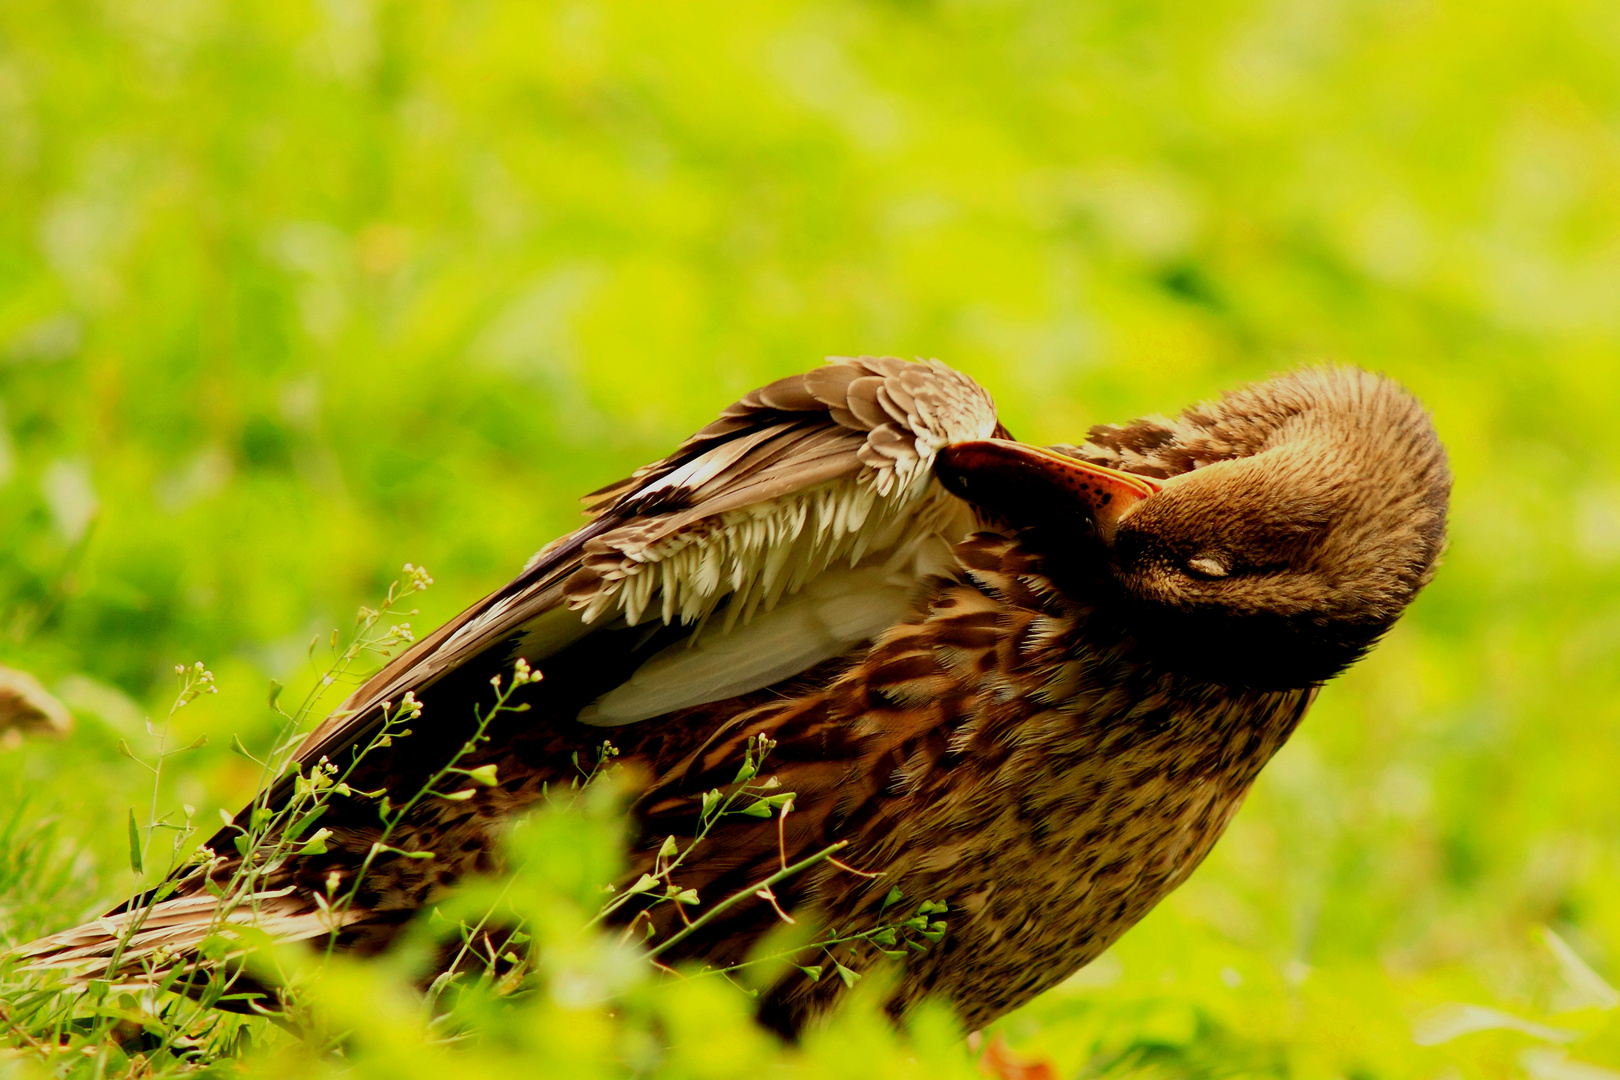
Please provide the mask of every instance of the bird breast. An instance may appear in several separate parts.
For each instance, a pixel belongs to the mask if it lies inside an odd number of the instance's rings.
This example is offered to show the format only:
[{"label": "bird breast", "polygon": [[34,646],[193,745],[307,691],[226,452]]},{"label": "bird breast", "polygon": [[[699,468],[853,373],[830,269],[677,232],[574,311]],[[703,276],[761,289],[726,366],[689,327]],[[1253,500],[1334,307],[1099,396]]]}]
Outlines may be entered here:
[{"label": "bird breast", "polygon": [[[1310,700],[1311,691],[1244,691],[1187,681],[1135,656],[1102,612],[1050,585],[1039,558],[1010,537],[982,533],[957,547],[962,578],[937,587],[923,615],[893,628],[824,683],[762,704],[694,761],[666,771],[671,781],[648,796],[647,835],[654,840],[678,827],[683,802],[736,764],[739,742],[756,733],[779,740],[774,776],[799,798],[785,831],[791,855],[836,838],[851,841],[846,864],[878,875],[869,879],[826,865],[782,893],[784,899],[835,926],[875,925],[883,897],[896,885],[909,897],[948,902],[950,931],[940,945],[908,961],[901,976],[896,1008],[933,993],[951,999],[969,1024],[987,1021],[1065,977],[1102,951],[1195,868],[1225,828],[1259,769],[1289,734]],[[760,865],[776,858],[777,831],[740,826],[715,840],[731,854],[731,866],[753,864],[741,851],[758,844]],[[778,1007],[799,1019],[828,1005],[836,992],[821,984],[791,979],[779,992]],[[725,944],[694,945],[706,957]]]}]

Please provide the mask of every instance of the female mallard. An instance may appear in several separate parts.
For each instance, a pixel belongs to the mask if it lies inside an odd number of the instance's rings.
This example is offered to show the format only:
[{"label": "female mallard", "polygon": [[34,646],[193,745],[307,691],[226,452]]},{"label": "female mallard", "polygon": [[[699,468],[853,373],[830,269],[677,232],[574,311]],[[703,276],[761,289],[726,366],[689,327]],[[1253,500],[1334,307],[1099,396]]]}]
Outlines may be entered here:
[{"label": "female mallard", "polygon": [[[1443,544],[1450,481],[1444,453],[1421,405],[1391,381],[1353,369],[1310,369],[1255,385],[1180,415],[1094,428],[1085,446],[1044,449],[1012,441],[980,386],[937,362],[844,358],[749,394],[666,458],[591,496],[592,521],[541,551],[522,573],[389,664],[304,741],[295,758],[303,774],[323,761],[353,766],[348,788],[413,795],[467,743],[494,694],[490,681],[522,659],[545,677],[515,691],[528,712],[500,712],[461,767],[494,782],[414,804],[379,855],[376,800],[336,795],[322,818],[326,850],[293,858],[262,883],[254,903],[260,924],[289,939],[336,933],[339,946],[375,950],[464,873],[494,871],[500,828],[609,738],[640,779],[629,878],[660,870],[659,849],[697,835],[705,792],[730,790],[751,739],[775,742],[758,780],[793,794],[790,814],[723,816],[680,869],[703,903],[746,897],[669,947],[660,960],[736,964],[786,910],[812,926],[874,926],[892,890],[945,902],[951,911],[944,937],[900,966],[891,1007],[938,995],[975,1028],[1053,985],[1096,956],[1196,868],[1324,683],[1369,650],[1432,576]],[[219,857],[162,900],[28,946],[38,965],[130,969],[160,947],[184,956],[219,916],[204,879],[226,880],[239,863],[227,828],[210,845]],[[789,1033],[834,1001],[843,983],[792,974],[763,995],[762,1018]],[[424,710],[411,735],[377,747],[386,711],[411,693]],[[753,895],[774,871],[840,840],[847,848]],[[670,941],[677,904],[639,912],[655,941]],[[853,971],[882,960],[869,946],[837,955]],[[255,804],[282,806],[295,789],[291,773]],[[316,899],[349,890],[355,902],[325,914]]]}]

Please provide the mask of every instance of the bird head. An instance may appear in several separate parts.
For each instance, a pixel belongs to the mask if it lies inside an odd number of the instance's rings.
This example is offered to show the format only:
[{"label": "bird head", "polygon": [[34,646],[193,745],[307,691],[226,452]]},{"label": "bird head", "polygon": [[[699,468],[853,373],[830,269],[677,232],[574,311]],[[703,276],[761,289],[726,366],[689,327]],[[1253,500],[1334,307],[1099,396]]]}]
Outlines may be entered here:
[{"label": "bird head", "polygon": [[946,488],[1017,528],[1027,528],[1058,571],[1099,584],[1098,596],[1118,616],[1119,624],[1165,665],[1211,681],[1266,689],[1309,686],[1331,678],[1365,653],[1390,627],[1434,572],[1444,539],[1450,476],[1443,449],[1422,406],[1396,383],[1356,369],[1307,369],[1248,387],[1173,418],[1094,428],[1084,447],[1039,448],[999,438],[954,444],[942,450],[935,468]]}]

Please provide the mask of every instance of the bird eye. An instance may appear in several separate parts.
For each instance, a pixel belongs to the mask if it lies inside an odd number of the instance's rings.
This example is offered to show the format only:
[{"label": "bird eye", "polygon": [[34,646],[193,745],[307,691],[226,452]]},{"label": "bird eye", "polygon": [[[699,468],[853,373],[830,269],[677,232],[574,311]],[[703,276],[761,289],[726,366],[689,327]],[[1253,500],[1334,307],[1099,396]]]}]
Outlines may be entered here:
[{"label": "bird eye", "polygon": [[1201,555],[1188,560],[1185,565],[1187,570],[1192,576],[1204,579],[1219,579],[1229,576],[1230,570],[1226,563],[1213,555]]}]

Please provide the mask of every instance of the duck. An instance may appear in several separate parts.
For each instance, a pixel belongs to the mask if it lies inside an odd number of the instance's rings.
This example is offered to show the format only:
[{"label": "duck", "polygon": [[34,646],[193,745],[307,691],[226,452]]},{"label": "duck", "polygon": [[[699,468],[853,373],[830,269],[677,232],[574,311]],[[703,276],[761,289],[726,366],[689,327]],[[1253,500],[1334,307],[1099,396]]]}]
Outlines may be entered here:
[{"label": "duck", "polygon": [[[605,912],[663,965],[732,969],[791,921],[806,952],[759,994],[759,1021],[790,1038],[830,1012],[859,974],[890,968],[887,1009],[898,1018],[926,999],[947,1003],[968,1030],[980,1028],[1086,966],[1195,871],[1326,684],[1374,648],[1435,574],[1444,547],[1451,480],[1445,452],[1424,405],[1391,379],[1349,366],[1310,367],[1275,376],[1173,414],[1093,427],[1081,445],[1018,442],[979,383],[936,360],[842,356],[749,393],[667,456],[588,496],[586,524],[541,549],[517,576],[384,665],[302,740],[288,769],[203,848],[204,859],[101,919],[22,947],[27,962],[97,979],[204,961],[198,945],[221,924],[250,918],[272,937],[376,954],[465,880],[505,870],[502,838],[515,821],[579,779],[582,761],[609,761],[625,781],[625,875]],[[251,896],[228,901],[225,887],[256,859]],[[301,835],[312,793],[320,793],[319,844]],[[830,962],[844,978],[814,977]]]}]

